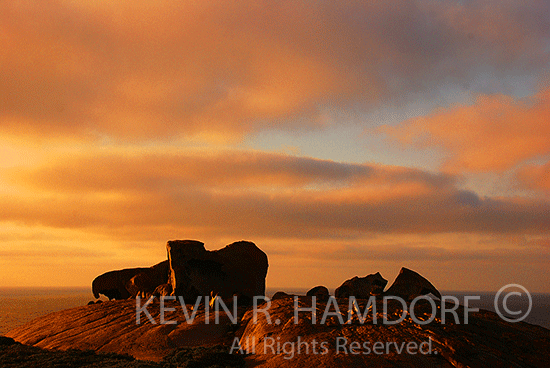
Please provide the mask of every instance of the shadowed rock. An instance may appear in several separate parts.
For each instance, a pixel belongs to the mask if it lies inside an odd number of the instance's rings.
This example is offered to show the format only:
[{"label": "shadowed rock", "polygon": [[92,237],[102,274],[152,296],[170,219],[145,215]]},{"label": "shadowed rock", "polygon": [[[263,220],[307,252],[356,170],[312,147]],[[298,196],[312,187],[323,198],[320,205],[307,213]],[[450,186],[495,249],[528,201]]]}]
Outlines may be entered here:
[{"label": "shadowed rock", "polygon": [[162,284],[156,287],[152,295],[160,297],[161,296],[167,296],[171,295],[172,291],[172,287],[171,284],[167,283],[163,284]]},{"label": "shadowed rock", "polygon": [[276,300],[286,298],[291,298],[295,295],[288,294],[285,292],[281,291],[277,291],[272,297],[271,300]]},{"label": "shadowed rock", "polygon": [[168,281],[169,269],[169,262],[166,260],[143,271],[131,278],[126,284],[126,288],[132,297],[139,295],[142,297],[147,297],[153,294],[153,293],[158,286],[164,284]]},{"label": "shadowed rock", "polygon": [[182,296],[188,300],[193,300],[199,296],[217,295],[223,299],[236,295],[251,299],[258,295],[265,295],[265,278],[267,274],[268,264],[267,255],[252,242],[242,241],[233,243],[221,249],[213,251],[207,251],[202,242],[190,240],[177,240],[167,242],[167,248],[170,267],[170,283],[172,287],[172,295]]},{"label": "shadowed rock", "polygon": [[336,298],[349,298],[351,295],[358,299],[368,299],[372,295],[378,295],[382,293],[388,281],[384,279],[378,271],[376,274],[371,274],[361,278],[357,276],[345,281],[340,287],[336,288],[335,293]]},{"label": "shadowed rock", "polygon": [[432,294],[441,300],[441,294],[428,280],[416,272],[406,268],[402,268],[397,278],[388,290],[384,292],[384,295],[401,297],[404,300],[411,300],[419,296],[424,295]]},{"label": "shadowed rock", "polygon": [[132,268],[110,271],[95,278],[92,283],[92,290],[95,298],[99,298],[99,294],[104,294],[107,298],[119,300],[134,297],[139,294],[151,294],[155,289],[159,285],[167,282],[168,276],[168,261],[163,261],[151,267],[137,268]]},{"label": "shadowed rock", "polygon": [[330,296],[328,288],[324,286],[316,286],[308,291],[305,296],[314,296],[319,300],[328,300],[329,296]]},{"label": "shadowed rock", "polygon": [[100,294],[105,295],[109,300],[115,299],[117,300],[130,298],[130,294],[126,288],[126,285],[131,278],[147,269],[145,268],[133,268],[129,269],[116,270],[107,272],[95,278],[92,283],[92,291],[95,298],[99,298]]}]

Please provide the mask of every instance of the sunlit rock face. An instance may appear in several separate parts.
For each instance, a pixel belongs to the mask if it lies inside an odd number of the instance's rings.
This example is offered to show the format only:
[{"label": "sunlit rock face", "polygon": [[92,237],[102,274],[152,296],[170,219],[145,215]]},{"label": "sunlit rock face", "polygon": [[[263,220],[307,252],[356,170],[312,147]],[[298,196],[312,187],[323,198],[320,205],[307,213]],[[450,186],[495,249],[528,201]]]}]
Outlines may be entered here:
[{"label": "sunlit rock face", "polygon": [[[547,367],[550,345],[550,330],[524,323],[510,323],[503,320],[495,313],[487,311],[470,312],[467,323],[463,317],[467,313],[462,306],[456,306],[457,320],[448,313],[443,324],[441,303],[437,301],[435,310],[428,300],[418,300],[414,307],[414,320],[410,310],[403,310],[402,304],[391,300],[384,308],[384,298],[376,298],[374,306],[364,299],[357,299],[359,313],[367,312],[362,320],[354,313],[348,324],[349,300],[339,299],[313,303],[312,297],[300,296],[296,302],[292,297],[272,300],[269,309],[269,321],[263,313],[256,313],[257,320],[254,324],[254,310],[247,311],[240,323],[243,327],[239,345],[250,354],[247,358],[249,366],[264,368],[325,367],[445,367]],[[300,310],[297,323],[295,317],[296,304]],[[454,304],[449,302],[444,309],[449,310]],[[385,324],[385,317],[390,322],[398,322],[393,324]]]},{"label": "sunlit rock face", "polygon": [[213,251],[207,251],[202,242],[187,240],[177,240],[167,242],[167,248],[170,267],[170,283],[172,287],[172,296],[182,296],[187,299],[194,299],[199,296],[216,295],[224,299],[235,295],[252,300],[253,296],[265,295],[265,280],[268,268],[268,256],[252,242],[241,241],[233,243],[221,249]]},{"label": "sunlit rock face", "polygon": [[349,298],[351,295],[358,299],[368,299],[372,295],[377,295],[382,293],[388,281],[383,278],[379,272],[375,274],[371,274],[361,278],[356,276],[351,279],[347,280],[339,287],[335,291],[335,296],[338,298]]}]

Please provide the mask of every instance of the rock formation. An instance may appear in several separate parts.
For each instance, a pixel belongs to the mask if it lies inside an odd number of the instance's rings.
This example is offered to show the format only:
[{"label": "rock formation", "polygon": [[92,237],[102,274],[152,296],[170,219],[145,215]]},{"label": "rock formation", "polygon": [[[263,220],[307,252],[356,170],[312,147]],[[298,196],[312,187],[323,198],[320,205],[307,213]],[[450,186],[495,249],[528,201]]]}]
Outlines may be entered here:
[{"label": "rock formation", "polygon": [[305,296],[316,296],[317,300],[327,300],[330,296],[328,288],[324,286],[316,286],[308,291]]},{"label": "rock formation", "polygon": [[381,294],[387,284],[387,280],[384,279],[378,271],[376,274],[371,274],[361,278],[356,276],[351,279],[347,280],[335,290],[335,294],[336,298],[349,298],[351,295],[358,299],[368,299],[372,295],[376,295]]},{"label": "rock formation", "polygon": [[236,242],[216,251],[207,251],[202,242],[190,240],[176,240],[167,242],[168,259],[149,268],[134,268],[110,271],[99,276],[94,279],[92,285],[93,294],[97,299],[101,293],[109,298],[118,300],[138,296],[142,297],[176,295],[192,300],[199,296],[219,295],[223,299],[237,295],[241,301],[251,301],[255,295],[265,295],[265,278],[267,274],[268,264],[267,255],[253,243],[244,241]]},{"label": "rock formation", "polygon": [[125,299],[138,295],[151,294],[155,289],[159,285],[167,282],[168,278],[168,261],[163,261],[151,267],[137,268],[133,268],[111,271],[103,274],[95,278],[92,283],[92,290],[95,298],[99,298],[99,294],[104,294],[107,298],[116,300]]},{"label": "rock formation", "polygon": [[145,298],[151,295],[159,285],[167,283],[169,275],[169,262],[166,260],[145,270],[131,278],[126,284],[126,288],[129,292],[131,297],[135,297],[138,295]]},{"label": "rock formation", "polygon": [[369,275],[362,278],[357,277],[347,280],[339,287],[335,291],[336,298],[348,298],[353,295],[356,299],[368,299],[371,295],[390,296],[395,296],[407,301],[411,300],[422,295],[432,294],[441,300],[441,295],[437,289],[425,278],[416,272],[406,268],[402,268],[398,276],[389,289],[384,292],[383,291],[388,282],[378,273]]},{"label": "rock formation", "polygon": [[235,295],[252,299],[256,295],[265,295],[265,278],[267,274],[268,264],[267,255],[257,247],[254,243],[243,241],[233,243],[221,249],[213,251],[207,251],[202,242],[187,240],[168,241],[167,247],[170,266],[170,283],[172,287],[172,295],[182,296],[186,299],[193,300],[199,296],[217,295],[224,300]]},{"label": "rock formation", "polygon": [[432,294],[441,300],[441,294],[428,280],[416,272],[406,268],[402,268],[397,278],[388,290],[384,292],[384,295],[396,296],[406,301],[411,300],[422,295]]},{"label": "rock formation", "polygon": [[[175,348],[221,344],[229,348],[237,340],[242,348],[254,354],[247,356],[247,366],[260,368],[329,367],[506,367],[546,367],[550,358],[550,330],[522,322],[510,323],[503,320],[495,313],[483,310],[469,313],[468,324],[464,320],[465,309],[457,307],[458,322],[449,314],[445,323],[441,323],[441,310],[439,302],[435,319],[425,325],[416,324],[408,314],[400,323],[390,326],[382,324],[384,312],[381,298],[376,301],[377,324],[373,320],[373,312],[369,311],[365,322],[361,323],[355,318],[349,323],[340,323],[333,314],[323,324],[320,319],[327,306],[324,302],[317,302],[317,323],[311,324],[311,311],[299,312],[299,322],[294,324],[294,301],[291,297],[271,301],[269,312],[271,323],[267,322],[263,313],[257,313],[257,323],[253,322],[254,310],[239,307],[237,324],[232,323],[225,312],[221,311],[219,323],[214,323],[214,313],[210,313],[210,323],[206,323],[204,306],[199,308],[194,321],[188,324],[178,301],[167,302],[166,306],[174,310],[164,314],[165,321],[177,321],[177,324],[160,324],[160,303],[156,302],[147,308],[155,325],[142,312],[140,325],[136,323],[136,300],[112,301],[55,312],[38,318],[9,332],[8,336],[22,343],[48,349],[76,349],[129,354],[139,359],[160,361]],[[429,302],[421,299],[414,308],[416,318],[426,321],[433,312]],[[398,349],[411,342],[417,344],[430,344],[431,355],[415,351],[408,353],[406,345],[399,354]],[[402,316],[402,306],[398,303],[389,303],[388,316]],[[388,351],[383,348],[381,353],[374,353],[374,342],[390,343]],[[310,307],[313,297],[299,296],[299,307]],[[340,299],[338,305],[342,315],[348,315],[348,301]],[[360,311],[367,311],[367,300],[358,300]],[[358,354],[350,352],[352,342],[359,342]],[[338,341],[346,341],[344,349],[338,350]],[[363,354],[366,350],[364,343],[369,343],[370,354]]]},{"label": "rock formation", "polygon": [[126,285],[131,278],[146,270],[146,268],[131,268],[129,269],[116,270],[107,272],[95,278],[92,283],[92,291],[95,298],[99,298],[101,293],[111,300],[114,299],[118,300],[123,299],[127,299],[132,294],[126,289]]},{"label": "rock formation", "polygon": [[272,296],[271,300],[276,300],[286,298],[292,298],[295,296],[282,291],[278,291]]}]

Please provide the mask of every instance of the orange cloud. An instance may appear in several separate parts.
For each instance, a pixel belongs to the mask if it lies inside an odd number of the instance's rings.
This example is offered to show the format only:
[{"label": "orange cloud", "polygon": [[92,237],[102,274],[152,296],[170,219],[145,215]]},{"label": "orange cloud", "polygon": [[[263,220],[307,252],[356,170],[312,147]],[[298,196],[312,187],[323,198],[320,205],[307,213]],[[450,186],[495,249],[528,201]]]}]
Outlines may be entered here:
[{"label": "orange cloud", "polygon": [[531,99],[515,100],[509,97],[499,95],[479,97],[473,105],[453,107],[436,111],[430,115],[406,121],[395,127],[385,127],[381,130],[403,144],[413,144],[420,147],[442,147],[448,154],[448,159],[444,165],[444,169],[451,172],[502,172],[533,158],[538,158],[550,154],[550,89],[542,91]]},{"label": "orange cloud", "polygon": [[550,203],[515,199],[481,198],[474,193],[457,189],[454,177],[411,169],[374,165],[348,164],[316,159],[258,152],[231,152],[203,154],[198,153],[188,155],[154,154],[135,156],[110,154],[103,157],[76,156],[71,158],[56,157],[48,166],[20,170],[6,169],[10,183],[20,188],[21,194],[1,199],[0,220],[62,228],[89,229],[117,237],[149,239],[160,233],[188,234],[198,238],[221,236],[280,238],[352,238],[365,233],[434,233],[457,232],[502,233],[547,233]]},{"label": "orange cloud", "polygon": [[407,100],[420,93],[428,97],[444,83],[472,84],[487,69],[513,74],[539,73],[547,63],[548,7],[544,2],[523,2],[522,6],[506,3],[469,2],[465,4],[423,1],[405,3],[349,1],[311,3],[288,1],[266,4],[248,0],[227,2],[211,1],[190,2],[168,1],[152,4],[147,1],[122,2],[45,0],[38,3],[3,2],[0,6],[0,42],[3,50],[0,65],[0,132],[25,137],[74,137],[85,139],[109,136],[124,140],[170,139],[192,135],[209,136],[213,139],[236,139],[247,133],[267,129],[314,129],[324,126],[322,116],[325,110],[358,106],[365,108],[381,102]]},{"label": "orange cloud", "polygon": [[544,165],[530,165],[523,168],[519,170],[518,174],[518,178],[522,184],[526,186],[527,188],[545,191],[546,193],[550,194],[550,161]]}]

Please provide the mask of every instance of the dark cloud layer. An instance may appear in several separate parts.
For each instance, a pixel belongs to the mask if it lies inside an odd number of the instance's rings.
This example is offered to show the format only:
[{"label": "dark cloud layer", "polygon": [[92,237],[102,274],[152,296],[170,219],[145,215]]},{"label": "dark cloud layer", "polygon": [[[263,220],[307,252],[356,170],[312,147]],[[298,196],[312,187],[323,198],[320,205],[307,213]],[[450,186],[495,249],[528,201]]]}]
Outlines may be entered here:
[{"label": "dark cloud layer", "polygon": [[340,163],[309,158],[264,153],[225,152],[220,154],[182,155],[109,156],[92,159],[86,156],[55,160],[50,166],[12,173],[12,179],[33,189],[37,196],[3,199],[1,220],[40,224],[55,227],[106,229],[114,234],[132,229],[141,234],[163,228],[180,229],[183,233],[198,229],[205,234],[284,238],[352,238],[369,233],[436,233],[459,232],[502,233],[546,233],[550,227],[550,202],[500,198],[480,198],[474,193],[457,189],[453,177],[397,167]]}]

